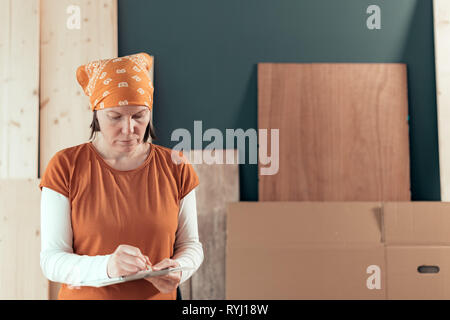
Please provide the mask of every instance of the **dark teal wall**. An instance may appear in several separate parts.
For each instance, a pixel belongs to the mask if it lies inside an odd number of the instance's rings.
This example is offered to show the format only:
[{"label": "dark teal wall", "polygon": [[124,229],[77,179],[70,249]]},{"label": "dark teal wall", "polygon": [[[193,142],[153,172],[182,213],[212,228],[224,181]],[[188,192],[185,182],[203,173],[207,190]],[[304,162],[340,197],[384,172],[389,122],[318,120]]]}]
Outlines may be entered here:
[{"label": "dark teal wall", "polygon": [[[413,200],[440,200],[440,193],[435,86],[432,0],[338,0],[119,0],[119,56],[144,51],[155,56],[155,93],[154,122],[159,139],[155,143],[171,148],[178,143],[170,141],[170,134],[177,128],[185,128],[192,132],[194,120],[203,120],[203,129],[218,128],[225,134],[225,128],[257,129],[257,82],[256,63],[261,62],[345,62],[406,63],[408,67],[410,130],[411,189]],[[242,165],[240,172],[241,201],[254,201],[258,199],[258,176],[257,165]],[[381,7],[381,30],[368,30],[366,26],[366,9],[371,3]]]}]

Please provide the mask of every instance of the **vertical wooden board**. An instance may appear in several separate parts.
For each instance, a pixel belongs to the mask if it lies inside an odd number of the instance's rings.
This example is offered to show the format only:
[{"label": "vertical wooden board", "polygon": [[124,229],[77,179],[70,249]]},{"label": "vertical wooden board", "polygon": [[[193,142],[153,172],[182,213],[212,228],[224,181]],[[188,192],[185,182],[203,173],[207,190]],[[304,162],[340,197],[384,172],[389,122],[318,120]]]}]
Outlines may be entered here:
[{"label": "vertical wooden board", "polygon": [[433,6],[434,12],[434,27],[436,80],[437,100],[438,131],[439,153],[440,175],[441,201],[450,201],[450,127],[448,124],[450,120],[450,1],[446,0],[434,0]]},{"label": "vertical wooden board", "polygon": [[200,183],[196,190],[197,208],[199,231],[199,237],[203,247],[204,255],[204,261],[197,271],[190,279],[180,286],[183,299],[202,300],[221,300],[225,299],[226,221],[226,212],[228,203],[239,201],[239,173],[237,161],[238,157],[238,150],[231,150],[236,164],[196,164],[194,159],[204,159],[205,150],[194,150],[185,153],[186,157],[190,160],[199,178]]},{"label": "vertical wooden board", "polygon": [[[41,83],[40,104],[40,172],[43,173],[50,158],[59,150],[86,142],[89,137],[89,126],[92,120],[92,112],[89,106],[89,101],[76,79],[76,69],[81,65],[93,60],[117,57],[118,52],[117,35],[117,0],[82,0],[75,2],[68,0],[41,0],[41,70],[40,79]],[[80,28],[77,29],[76,20],[80,20]]]},{"label": "vertical wooden board", "polygon": [[39,82],[39,4],[38,0],[0,0],[0,131],[0,178],[37,178],[38,170],[38,134],[39,110],[38,106]]},{"label": "vertical wooden board", "polygon": [[[118,53],[117,26],[117,0],[80,0],[75,2],[68,0],[40,0],[41,14],[41,26],[40,119],[40,174],[44,172],[48,162],[55,153],[62,149],[88,141],[90,130],[89,126],[92,120],[92,112],[89,106],[89,100],[76,80],[76,69],[81,65],[94,60],[117,57]],[[50,282],[50,288],[49,295],[50,299],[56,299],[60,284]],[[78,29],[77,21],[81,22]]]},{"label": "vertical wooden board", "polygon": [[40,190],[36,187],[41,182],[37,179],[0,179],[0,262],[0,299],[48,299],[48,282],[42,272],[40,265],[40,250],[41,246],[40,225]]},{"label": "vertical wooden board", "polygon": [[279,170],[276,175],[259,175],[259,201],[345,201],[410,200],[410,174],[407,114],[408,110],[406,68],[405,64],[364,64],[354,63],[320,64],[264,63],[258,65],[258,129],[279,129]]}]

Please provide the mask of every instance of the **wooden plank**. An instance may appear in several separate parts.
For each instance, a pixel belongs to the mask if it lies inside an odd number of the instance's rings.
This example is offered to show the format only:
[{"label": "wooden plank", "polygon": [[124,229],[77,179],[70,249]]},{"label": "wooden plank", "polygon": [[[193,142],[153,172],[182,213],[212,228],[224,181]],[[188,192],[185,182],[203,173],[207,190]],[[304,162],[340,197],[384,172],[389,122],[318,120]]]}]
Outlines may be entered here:
[{"label": "wooden plank", "polygon": [[450,120],[450,32],[450,1],[446,0],[434,0],[433,6],[434,14],[434,29],[435,51],[435,64],[437,100],[437,113],[439,152],[440,175],[441,201],[450,201],[450,128],[448,124]]},{"label": "wooden plank", "polygon": [[405,64],[371,64],[349,63],[327,64],[262,63],[258,65],[258,129],[279,129],[279,170],[276,175],[259,175],[259,201],[366,201],[389,200],[393,201],[410,200],[410,171],[407,114],[408,110],[406,68]]},{"label": "wooden plank", "polygon": [[40,191],[38,187],[40,181],[36,179],[0,179],[0,251],[0,287],[0,299],[40,299],[44,300],[48,298],[48,282],[42,272],[40,265],[40,250],[41,246],[40,227]]},{"label": "wooden plank", "polygon": [[[92,112],[89,106],[89,100],[84,94],[76,79],[76,69],[81,65],[93,60],[117,57],[118,53],[117,26],[117,0],[80,0],[75,3],[69,0],[41,0],[41,66],[40,83],[41,87],[40,98],[40,174],[44,172],[48,162],[55,153],[64,148],[80,144],[88,141],[90,130],[89,125],[92,120]],[[50,299],[55,299],[59,286],[51,282]],[[80,20],[80,28],[76,29],[78,9]]]},{"label": "wooden plank", "polygon": [[38,106],[39,80],[39,0],[0,0],[0,129],[0,178],[37,178],[38,170],[38,132],[39,110]]},{"label": "wooden plank", "polygon": [[[203,159],[206,150],[194,150],[190,152],[185,152],[186,157],[190,160],[199,178],[200,183],[196,190],[198,222],[199,228],[199,238],[203,246],[204,256],[204,262],[193,276],[180,286],[183,300],[221,300],[225,299],[226,223],[226,215],[227,203],[239,202],[239,173],[237,161],[234,162],[237,164],[195,164],[193,159]],[[238,151],[233,149],[234,159],[238,159]],[[225,157],[223,161],[225,163]]]}]

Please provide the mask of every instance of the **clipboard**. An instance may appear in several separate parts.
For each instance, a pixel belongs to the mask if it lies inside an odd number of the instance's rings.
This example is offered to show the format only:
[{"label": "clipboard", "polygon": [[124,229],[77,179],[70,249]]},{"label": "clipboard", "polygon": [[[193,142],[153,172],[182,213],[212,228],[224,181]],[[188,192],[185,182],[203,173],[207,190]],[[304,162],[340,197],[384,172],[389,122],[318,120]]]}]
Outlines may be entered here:
[{"label": "clipboard", "polygon": [[72,284],[72,286],[82,286],[97,287],[97,288],[115,284],[131,281],[142,279],[150,277],[154,277],[168,274],[171,272],[184,271],[194,269],[190,267],[176,267],[174,268],[167,268],[160,270],[154,271],[150,270],[146,270],[140,271],[132,275],[97,280],[93,281],[79,282],[75,284]]}]

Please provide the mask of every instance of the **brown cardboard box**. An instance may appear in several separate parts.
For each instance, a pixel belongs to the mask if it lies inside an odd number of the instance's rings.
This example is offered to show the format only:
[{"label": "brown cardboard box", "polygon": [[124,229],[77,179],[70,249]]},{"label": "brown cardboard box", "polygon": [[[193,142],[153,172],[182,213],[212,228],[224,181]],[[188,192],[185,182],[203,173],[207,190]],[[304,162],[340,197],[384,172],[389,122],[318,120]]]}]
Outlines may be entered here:
[{"label": "brown cardboard box", "polygon": [[381,203],[377,202],[284,202],[241,202],[228,205],[228,230],[226,268],[226,299],[385,299],[384,273],[381,273],[381,289],[367,289],[367,281],[371,274],[366,272],[368,267],[375,265],[384,270],[384,247],[381,230]]},{"label": "brown cardboard box", "polygon": [[[228,205],[226,277],[226,299],[450,299],[450,203],[433,202],[241,202]],[[439,266],[439,273],[423,273],[424,271],[435,272]]]}]

